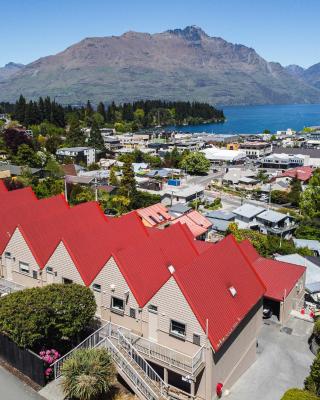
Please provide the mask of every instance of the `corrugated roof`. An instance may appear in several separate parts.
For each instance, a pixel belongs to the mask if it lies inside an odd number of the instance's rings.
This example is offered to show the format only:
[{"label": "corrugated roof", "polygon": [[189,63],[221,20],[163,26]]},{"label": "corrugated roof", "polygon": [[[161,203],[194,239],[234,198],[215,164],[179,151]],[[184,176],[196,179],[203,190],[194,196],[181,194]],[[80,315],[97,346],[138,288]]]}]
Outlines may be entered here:
[{"label": "corrugated roof", "polygon": [[0,179],[0,192],[7,192],[7,189],[3,181],[3,180]]},{"label": "corrugated roof", "polygon": [[308,166],[300,166],[302,167],[298,167],[290,169],[287,170],[280,175],[275,178],[284,177],[296,178],[299,180],[304,182],[309,180],[312,176],[313,172],[314,169],[312,167]]},{"label": "corrugated roof", "polygon": [[164,223],[171,220],[172,218],[167,209],[163,204],[159,203],[158,203],[145,208],[142,208],[136,211],[140,217],[150,224],[152,226],[156,226]]},{"label": "corrugated roof", "polygon": [[233,211],[234,214],[249,218],[252,218],[257,215],[264,211],[265,211],[265,209],[261,207],[246,203],[239,207],[234,210]]}]

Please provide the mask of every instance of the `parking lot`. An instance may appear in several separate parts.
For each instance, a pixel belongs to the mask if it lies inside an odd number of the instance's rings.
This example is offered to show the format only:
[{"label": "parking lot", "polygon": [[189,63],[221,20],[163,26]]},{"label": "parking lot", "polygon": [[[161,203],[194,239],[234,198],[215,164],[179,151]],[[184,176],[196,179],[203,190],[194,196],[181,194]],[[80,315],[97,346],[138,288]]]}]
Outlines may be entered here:
[{"label": "parking lot", "polygon": [[281,329],[280,325],[270,320],[265,320],[261,332],[259,339],[258,352],[256,361],[236,383],[232,388],[229,395],[225,397],[231,400],[280,400],[284,392],[288,389],[294,387],[303,387],[304,378],[308,375],[310,364],[312,363],[314,356],[309,349],[308,340],[312,332],[313,324],[309,322],[293,318]]}]

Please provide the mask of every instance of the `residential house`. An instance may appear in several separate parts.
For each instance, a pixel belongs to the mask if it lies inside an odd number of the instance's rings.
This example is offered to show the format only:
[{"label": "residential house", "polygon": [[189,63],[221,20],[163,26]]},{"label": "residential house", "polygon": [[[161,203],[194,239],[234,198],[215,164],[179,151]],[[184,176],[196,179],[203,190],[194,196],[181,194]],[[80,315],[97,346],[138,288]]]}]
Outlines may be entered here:
[{"label": "residential house", "polygon": [[238,225],[240,229],[249,229],[252,227],[256,227],[257,225],[257,216],[262,213],[265,209],[259,206],[257,206],[250,204],[246,203],[232,211],[235,216],[235,221]]},{"label": "residential house", "polygon": [[[257,336],[261,325],[261,310],[265,287],[239,244],[230,236],[216,244],[197,244],[186,225],[178,223],[162,230],[146,228],[134,212],[112,220],[104,216],[96,203],[86,203],[70,208],[61,196],[38,201],[30,190],[23,189],[12,192],[0,191],[0,239],[2,275],[7,279],[27,287],[39,286],[51,283],[79,283],[92,288],[97,302],[97,315],[106,326],[98,335],[105,335],[104,345],[110,350],[119,372],[134,390],[152,390],[155,386],[138,364],[131,371],[129,363],[125,368],[120,368],[121,350],[113,345],[113,338],[119,338],[118,345],[127,340],[151,372],[155,368],[167,391],[162,393],[162,397],[183,399],[190,395],[208,399],[215,398],[217,384],[221,382],[227,390],[255,360]],[[134,375],[140,385],[134,385],[130,379]]]},{"label": "residential house", "polygon": [[305,247],[313,251],[315,257],[320,257],[320,242],[319,240],[315,240],[299,239],[294,238],[293,240],[296,247],[300,248],[304,248]]},{"label": "residential house", "polygon": [[235,215],[234,213],[220,210],[217,210],[206,213],[205,217],[212,223],[212,227],[211,229],[215,231],[220,233],[224,233],[227,231],[230,224],[231,223],[235,221]]},{"label": "residential house", "polygon": [[200,185],[189,185],[191,186],[178,187],[170,186],[164,189],[162,195],[162,201],[165,205],[169,205],[171,206],[176,203],[180,202],[185,204],[193,200],[202,198],[204,194],[204,188]]},{"label": "residential house", "polygon": [[307,184],[312,176],[314,170],[312,167],[308,166],[301,166],[303,167],[298,167],[290,169],[287,170],[283,172],[272,178],[272,182],[281,183],[279,182],[284,182],[290,184],[294,178],[299,180],[300,181],[302,185],[307,185]]},{"label": "residential house", "polygon": [[70,158],[73,159],[76,163],[83,162],[87,165],[89,165],[95,162],[96,160],[96,151],[94,148],[88,147],[72,147],[68,148],[61,148],[57,149],[56,154],[58,159],[63,163],[66,158]]},{"label": "residential house", "polygon": [[257,225],[258,225],[261,233],[267,234],[271,234],[279,236],[282,238],[289,239],[293,236],[292,235],[297,227],[294,217],[288,214],[284,214],[273,210],[265,210],[256,216]]}]

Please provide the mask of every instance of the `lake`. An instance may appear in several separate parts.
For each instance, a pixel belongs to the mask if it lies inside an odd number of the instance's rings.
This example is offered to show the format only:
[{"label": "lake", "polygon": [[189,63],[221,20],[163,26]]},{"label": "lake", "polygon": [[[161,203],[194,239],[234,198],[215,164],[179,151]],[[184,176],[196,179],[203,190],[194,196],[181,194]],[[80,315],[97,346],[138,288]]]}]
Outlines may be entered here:
[{"label": "lake", "polygon": [[268,105],[246,106],[221,106],[227,119],[225,123],[219,124],[208,124],[189,126],[182,126],[173,128],[184,132],[197,132],[220,133],[224,134],[231,133],[260,133],[264,130],[267,129],[273,132],[290,128],[294,130],[300,130],[307,126],[320,126],[320,104],[305,104],[301,105]]}]

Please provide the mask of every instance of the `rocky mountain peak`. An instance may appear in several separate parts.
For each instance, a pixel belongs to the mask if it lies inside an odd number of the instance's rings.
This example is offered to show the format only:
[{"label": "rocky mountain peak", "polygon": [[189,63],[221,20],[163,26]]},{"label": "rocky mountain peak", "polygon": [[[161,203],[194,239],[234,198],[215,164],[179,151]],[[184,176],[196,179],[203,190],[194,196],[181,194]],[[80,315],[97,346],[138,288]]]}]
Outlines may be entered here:
[{"label": "rocky mountain peak", "polygon": [[189,41],[198,41],[205,37],[209,36],[199,27],[195,25],[191,25],[193,26],[188,26],[183,29],[180,29],[168,30],[167,33],[181,37]]}]

